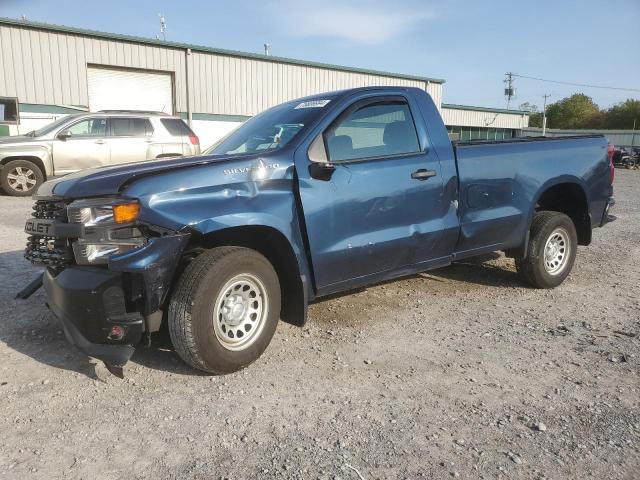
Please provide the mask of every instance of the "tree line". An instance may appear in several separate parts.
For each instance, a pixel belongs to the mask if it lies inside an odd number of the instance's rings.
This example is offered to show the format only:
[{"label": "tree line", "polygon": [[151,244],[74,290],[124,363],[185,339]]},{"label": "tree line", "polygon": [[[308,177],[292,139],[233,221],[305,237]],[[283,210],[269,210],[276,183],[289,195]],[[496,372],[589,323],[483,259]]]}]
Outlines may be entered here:
[{"label": "tree line", "polygon": [[[607,109],[602,109],[588,96],[582,93],[577,93],[550,104],[547,107],[547,128],[564,129],[610,129],[633,130],[635,122],[635,129],[640,129],[640,99],[628,99]],[[542,113],[537,106],[528,103],[520,104],[520,109],[530,111],[529,127],[542,127]]]}]

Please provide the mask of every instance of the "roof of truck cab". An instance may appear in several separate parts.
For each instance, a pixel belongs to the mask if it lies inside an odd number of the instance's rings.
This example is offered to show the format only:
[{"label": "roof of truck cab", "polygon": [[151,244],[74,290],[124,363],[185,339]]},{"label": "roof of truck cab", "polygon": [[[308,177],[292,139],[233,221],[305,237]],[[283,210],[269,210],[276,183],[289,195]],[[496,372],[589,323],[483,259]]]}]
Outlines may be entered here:
[{"label": "roof of truck cab", "polygon": [[369,91],[387,91],[391,93],[406,91],[418,91],[423,92],[425,91],[417,87],[397,86],[366,86],[362,87],[357,87],[320,93],[294,99],[282,103],[290,103],[298,101],[306,101],[324,99],[333,99],[348,96],[355,93]]}]

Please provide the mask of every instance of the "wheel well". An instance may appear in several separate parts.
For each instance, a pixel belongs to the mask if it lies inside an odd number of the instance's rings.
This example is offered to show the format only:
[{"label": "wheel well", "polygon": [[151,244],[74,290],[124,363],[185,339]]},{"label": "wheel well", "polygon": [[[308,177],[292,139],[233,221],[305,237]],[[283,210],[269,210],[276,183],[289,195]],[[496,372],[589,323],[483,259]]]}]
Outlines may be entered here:
[{"label": "wheel well", "polygon": [[282,296],[281,313],[281,319],[286,322],[298,326],[303,326],[306,321],[307,302],[303,284],[301,280],[298,264],[294,253],[286,237],[274,228],[262,226],[244,226],[226,229],[199,236],[195,236],[185,250],[187,252],[195,252],[203,248],[207,249],[220,246],[239,246],[253,249],[265,256],[273,265],[280,280]]},{"label": "wheel well", "polygon": [[538,200],[536,207],[536,211],[541,211],[546,210],[560,212],[565,214],[571,218],[576,228],[577,236],[579,245],[590,245],[592,232],[587,199],[585,194],[581,186],[575,183],[561,183],[553,186],[544,191]]},{"label": "wheel well", "polygon": [[35,164],[41,171],[45,180],[47,179],[47,175],[45,167],[43,161],[39,157],[35,156],[13,156],[4,158],[0,161],[0,165],[4,166],[6,164],[12,161],[19,160],[24,160],[29,161]]}]

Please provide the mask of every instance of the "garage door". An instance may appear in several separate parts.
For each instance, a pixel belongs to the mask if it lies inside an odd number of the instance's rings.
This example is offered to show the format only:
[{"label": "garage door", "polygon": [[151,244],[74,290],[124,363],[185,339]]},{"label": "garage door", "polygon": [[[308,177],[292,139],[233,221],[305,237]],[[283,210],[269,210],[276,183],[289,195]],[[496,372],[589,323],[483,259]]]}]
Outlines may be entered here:
[{"label": "garage door", "polygon": [[173,114],[173,97],[172,78],[170,74],[165,73],[123,70],[104,68],[88,67],[88,85],[89,107],[91,111],[108,110],[139,110],[158,111]]}]

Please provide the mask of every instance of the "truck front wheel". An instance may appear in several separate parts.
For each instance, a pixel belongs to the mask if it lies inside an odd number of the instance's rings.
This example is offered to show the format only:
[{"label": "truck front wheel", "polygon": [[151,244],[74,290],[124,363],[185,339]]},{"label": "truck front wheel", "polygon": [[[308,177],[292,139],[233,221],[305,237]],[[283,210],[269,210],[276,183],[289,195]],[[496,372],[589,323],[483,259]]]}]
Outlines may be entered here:
[{"label": "truck front wheel", "polygon": [[184,361],[193,367],[214,374],[226,374],[242,369],[257,359],[267,347],[276,329],[280,314],[281,294],[278,276],[270,262],[261,254],[253,250],[240,247],[219,247],[207,251],[192,260],[182,274],[171,297],[168,314],[169,331],[175,350]]},{"label": "truck front wheel", "polygon": [[552,288],[561,284],[569,274],[573,266],[577,250],[577,233],[573,222],[566,214],[550,211],[543,211],[535,214],[531,225],[526,258],[516,260],[516,267],[518,272],[528,283],[537,288]]}]

